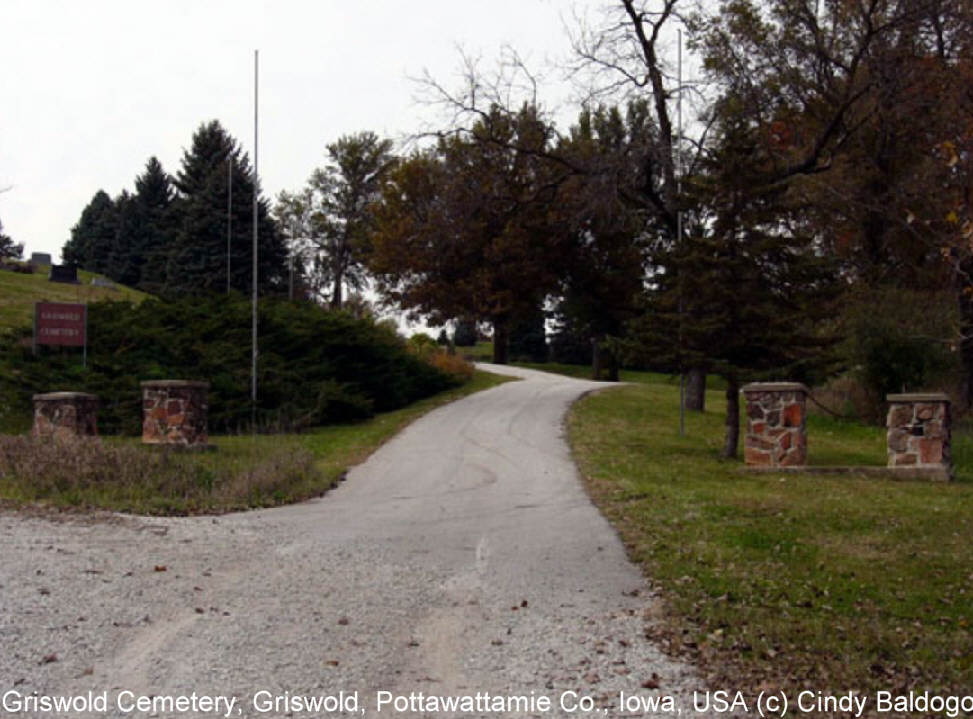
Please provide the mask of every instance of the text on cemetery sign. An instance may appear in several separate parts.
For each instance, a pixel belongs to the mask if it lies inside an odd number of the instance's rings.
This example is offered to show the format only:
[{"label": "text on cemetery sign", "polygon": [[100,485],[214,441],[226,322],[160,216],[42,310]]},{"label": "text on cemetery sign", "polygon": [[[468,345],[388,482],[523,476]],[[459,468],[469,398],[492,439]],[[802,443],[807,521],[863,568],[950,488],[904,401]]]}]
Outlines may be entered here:
[{"label": "text on cemetery sign", "polygon": [[38,302],[35,305],[35,343],[47,345],[78,346],[86,346],[86,304]]}]

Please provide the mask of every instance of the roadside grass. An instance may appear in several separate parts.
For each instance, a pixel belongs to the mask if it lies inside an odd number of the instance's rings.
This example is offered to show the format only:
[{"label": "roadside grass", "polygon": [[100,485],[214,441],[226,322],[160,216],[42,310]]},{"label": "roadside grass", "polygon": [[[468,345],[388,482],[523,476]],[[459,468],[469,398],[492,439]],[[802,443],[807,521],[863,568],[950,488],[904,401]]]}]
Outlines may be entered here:
[{"label": "roadside grass", "polygon": [[468,383],[395,411],[381,414],[361,423],[320,427],[299,435],[218,436],[210,439],[218,450],[209,452],[182,452],[142,446],[136,438],[38,442],[24,436],[0,436],[0,503],[11,507],[36,506],[81,509],[100,509],[147,515],[219,514],[232,511],[289,504],[324,494],[336,485],[350,467],[356,465],[411,422],[441,405],[514,379],[480,371]]},{"label": "roadside grass", "polygon": [[492,341],[487,341],[483,342],[477,342],[477,344],[471,347],[456,347],[456,354],[472,362],[492,362],[493,356],[493,346]]},{"label": "roadside grass", "polygon": [[0,332],[17,327],[31,327],[33,320],[34,302],[41,301],[87,303],[106,299],[139,302],[149,296],[144,293],[119,284],[117,290],[91,285],[91,280],[98,275],[84,271],[78,271],[79,284],[75,285],[48,281],[48,268],[40,268],[35,274],[26,274],[0,270]]},{"label": "roadside grass", "polygon": [[[640,563],[663,599],[664,613],[650,622],[648,632],[673,654],[690,654],[714,687],[834,690],[947,690],[967,693],[973,684],[973,460],[973,439],[967,425],[956,428],[953,447],[958,479],[952,483],[901,481],[853,475],[745,474],[739,461],[720,460],[725,404],[721,391],[708,393],[706,413],[687,413],[685,438],[678,435],[678,386],[648,374],[634,384],[591,395],[575,405],[568,420],[570,442],[592,498],[617,528],[633,559]],[[813,464],[885,464],[884,430],[816,416],[809,419],[809,453]]]}]

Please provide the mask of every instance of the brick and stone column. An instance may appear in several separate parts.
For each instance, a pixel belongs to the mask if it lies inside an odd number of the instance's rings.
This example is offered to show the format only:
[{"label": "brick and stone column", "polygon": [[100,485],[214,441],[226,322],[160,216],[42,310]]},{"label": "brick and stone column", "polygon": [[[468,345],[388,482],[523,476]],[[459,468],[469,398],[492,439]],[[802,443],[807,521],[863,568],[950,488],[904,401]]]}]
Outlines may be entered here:
[{"label": "brick and stone column", "polygon": [[764,382],[745,385],[742,389],[746,404],[747,421],[744,454],[746,465],[771,467],[804,466],[807,460],[806,423],[806,405],[807,387],[801,383],[787,382],[772,383]]},{"label": "brick and stone column", "polygon": [[95,395],[78,392],[54,392],[33,395],[34,417],[32,433],[36,437],[56,437],[93,436],[97,435],[97,413],[98,399]]},{"label": "brick and stone column", "polygon": [[951,432],[950,401],[947,395],[940,393],[888,394],[889,411],[887,417],[888,466],[896,468],[913,468],[927,471],[944,479],[951,478],[950,442]]},{"label": "brick and stone column", "polygon": [[188,446],[206,446],[208,442],[208,383],[182,380],[142,381],[143,427],[142,443]]}]

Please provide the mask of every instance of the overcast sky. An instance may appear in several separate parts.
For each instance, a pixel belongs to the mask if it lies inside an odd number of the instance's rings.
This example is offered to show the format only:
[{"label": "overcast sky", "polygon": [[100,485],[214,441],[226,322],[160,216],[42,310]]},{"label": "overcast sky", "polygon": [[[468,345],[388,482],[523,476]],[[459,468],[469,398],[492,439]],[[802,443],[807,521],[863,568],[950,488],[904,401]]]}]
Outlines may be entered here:
[{"label": "overcast sky", "polygon": [[[598,0],[319,0],[297,2],[178,0],[162,3],[137,0],[107,1],[0,0],[0,189],[0,219],[7,235],[25,244],[25,253],[48,252],[57,256],[81,212],[99,188],[114,196],[133,185],[149,157],[156,154],[167,171],[174,174],[197,126],[217,118],[253,158],[253,51],[260,50],[260,90],[259,171],[266,196],[300,188],[314,167],[322,165],[325,145],[346,133],[369,130],[396,138],[414,131],[435,116],[414,101],[417,86],[409,80],[427,69],[446,84],[455,86],[459,45],[491,66],[505,43],[514,47],[538,69],[569,54],[564,25],[575,6],[598,6]],[[565,101],[569,89],[553,85],[542,99],[551,107]]]}]

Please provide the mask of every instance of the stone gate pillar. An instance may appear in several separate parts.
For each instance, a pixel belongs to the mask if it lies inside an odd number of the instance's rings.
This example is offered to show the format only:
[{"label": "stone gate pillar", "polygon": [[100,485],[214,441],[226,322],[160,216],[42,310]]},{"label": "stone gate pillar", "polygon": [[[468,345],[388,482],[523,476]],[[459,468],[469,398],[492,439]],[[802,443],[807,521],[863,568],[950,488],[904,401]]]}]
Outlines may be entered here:
[{"label": "stone gate pillar", "polygon": [[185,446],[206,446],[208,442],[208,382],[178,380],[141,381],[143,408],[143,429],[142,442],[146,444],[165,444]]},{"label": "stone gate pillar", "polygon": [[949,479],[951,475],[950,441],[951,433],[950,401],[947,395],[940,393],[888,394],[889,411],[887,417],[887,447],[889,467],[918,469],[942,479]]},{"label": "stone gate pillar", "polygon": [[98,399],[96,395],[78,392],[53,392],[33,395],[34,415],[32,434],[36,437],[52,437],[97,436],[97,413]]},{"label": "stone gate pillar", "polygon": [[761,382],[747,384],[741,390],[745,398],[747,419],[744,454],[746,465],[771,467],[804,466],[807,462],[806,419],[806,398],[809,391],[804,384],[792,382]]}]

